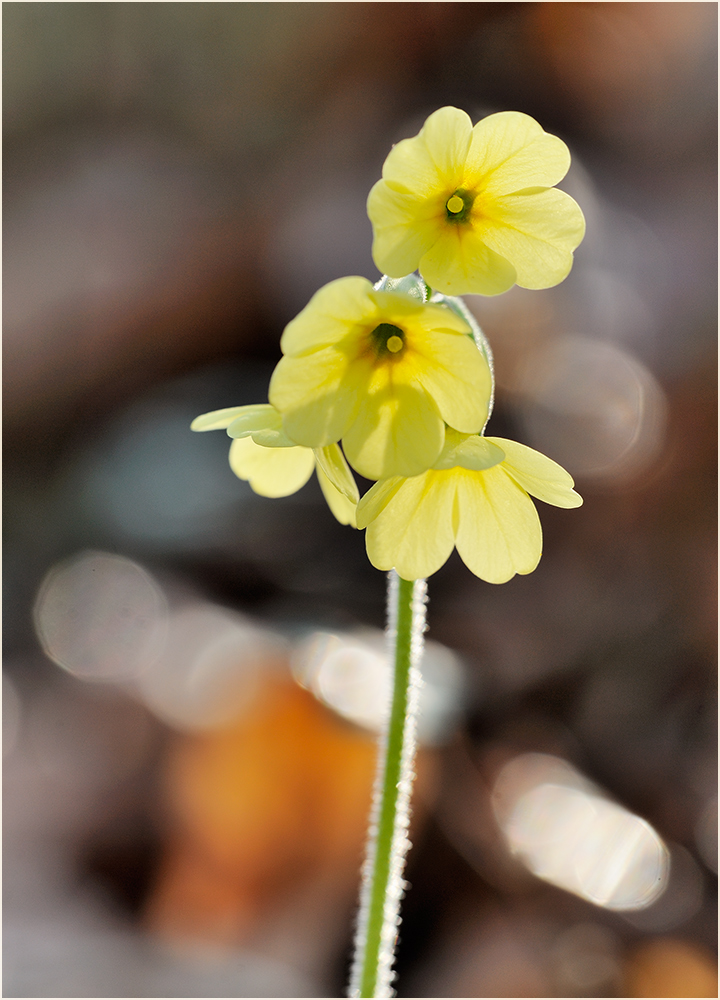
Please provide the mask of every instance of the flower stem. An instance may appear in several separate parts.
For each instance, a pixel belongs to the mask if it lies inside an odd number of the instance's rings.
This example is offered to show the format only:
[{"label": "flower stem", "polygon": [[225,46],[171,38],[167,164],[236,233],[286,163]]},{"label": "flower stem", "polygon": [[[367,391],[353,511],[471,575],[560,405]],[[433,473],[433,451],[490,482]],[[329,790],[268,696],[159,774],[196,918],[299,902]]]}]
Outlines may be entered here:
[{"label": "flower stem", "polygon": [[393,690],[389,718],[380,743],[375,787],[355,944],[355,954],[349,993],[350,997],[392,997],[393,962],[399,922],[399,906],[405,885],[402,875],[410,843],[407,837],[410,814],[409,804],[414,772],[413,767],[416,744],[417,711],[421,681],[418,666],[421,654],[425,621],[426,581],[405,581],[392,572],[388,576],[388,636],[394,663]]}]

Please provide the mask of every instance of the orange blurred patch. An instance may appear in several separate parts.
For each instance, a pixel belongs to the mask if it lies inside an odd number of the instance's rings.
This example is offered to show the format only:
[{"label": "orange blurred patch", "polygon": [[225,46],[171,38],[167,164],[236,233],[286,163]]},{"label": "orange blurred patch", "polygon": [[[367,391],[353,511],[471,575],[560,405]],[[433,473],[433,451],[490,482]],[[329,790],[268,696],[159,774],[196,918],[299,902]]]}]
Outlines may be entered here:
[{"label": "orange blurred patch", "polygon": [[275,676],[266,681],[253,707],[230,728],[179,739],[168,759],[165,776],[170,826],[163,862],[145,916],[152,931],[168,939],[192,938],[228,945],[264,941],[292,910],[302,923],[320,928],[333,925],[334,932],[349,933],[350,917],[358,889],[376,759],[375,737],[339,719],[291,680]]},{"label": "orange blurred patch", "polygon": [[670,938],[661,938],[643,945],[633,954],[625,970],[625,997],[668,997],[717,997],[717,964],[710,952],[688,942]]}]

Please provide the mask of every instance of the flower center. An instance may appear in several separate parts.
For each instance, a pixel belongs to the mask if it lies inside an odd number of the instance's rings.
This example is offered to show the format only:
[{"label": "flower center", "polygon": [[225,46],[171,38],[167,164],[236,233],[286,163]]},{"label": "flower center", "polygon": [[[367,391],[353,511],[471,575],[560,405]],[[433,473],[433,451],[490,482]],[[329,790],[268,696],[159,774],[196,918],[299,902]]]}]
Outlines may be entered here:
[{"label": "flower center", "polygon": [[457,189],[447,201],[445,205],[447,220],[451,222],[466,222],[475,199],[474,194],[463,189]]},{"label": "flower center", "polygon": [[381,323],[372,331],[371,335],[377,355],[381,356],[388,353],[393,354],[397,354],[403,350],[405,343],[405,336],[403,330],[394,324],[385,323]]}]

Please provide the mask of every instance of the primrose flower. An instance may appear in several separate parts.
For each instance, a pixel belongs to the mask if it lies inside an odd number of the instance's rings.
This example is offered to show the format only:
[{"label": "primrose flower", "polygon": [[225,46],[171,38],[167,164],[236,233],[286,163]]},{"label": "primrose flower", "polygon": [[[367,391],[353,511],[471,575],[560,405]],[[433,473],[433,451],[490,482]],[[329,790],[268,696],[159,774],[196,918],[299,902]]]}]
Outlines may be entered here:
[{"label": "primrose flower", "polygon": [[315,469],[322,492],[332,513],[340,523],[355,526],[355,510],[359,495],[355,482],[339,447],[335,444],[315,450],[297,445],[286,436],[282,430],[280,414],[268,403],[222,409],[196,417],[191,426],[191,430],[200,431],[227,429],[228,435],[234,439],[230,447],[229,462],[232,470],[240,479],[248,481],[253,491],[262,496],[274,498],[287,496],[296,492],[306,484]]},{"label": "primrose flower", "polygon": [[430,286],[450,295],[469,293],[493,295],[506,291],[515,283],[530,290],[551,287],[564,279],[572,268],[572,252],[584,237],[585,223],[581,209],[569,195],[553,187],[565,176],[570,164],[570,153],[562,140],[545,132],[533,118],[518,112],[502,112],[485,117],[473,127],[469,115],[455,107],[443,107],[430,116],[417,136],[397,142],[384,163],[382,177],[371,189],[366,207],[374,230],[373,257],[378,269],[395,278],[417,269]]},{"label": "primrose flower", "polygon": [[397,477],[376,483],[361,500],[357,509],[357,527],[367,527],[366,546],[370,562],[381,571],[394,568],[404,580],[426,578],[443,566],[455,546],[465,564],[476,576],[490,583],[504,583],[516,574],[528,574],[536,568],[542,552],[542,533],[538,515],[530,495],[558,507],[573,508],[582,505],[582,499],[573,489],[573,481],[569,474],[553,461],[527,446],[501,438],[463,435],[448,431],[442,456],[428,472],[413,478]]},{"label": "primrose flower", "polygon": [[364,477],[375,480],[397,475],[415,476],[432,466],[443,448],[446,424],[464,433],[477,433],[485,424],[492,391],[492,378],[487,360],[474,343],[470,327],[462,315],[442,304],[430,304],[404,292],[381,290],[362,277],[345,277],[329,283],[316,293],[302,312],[286,327],[281,340],[283,355],[270,380],[269,400],[282,414],[282,426],[290,441],[316,449],[341,440],[349,463]]}]

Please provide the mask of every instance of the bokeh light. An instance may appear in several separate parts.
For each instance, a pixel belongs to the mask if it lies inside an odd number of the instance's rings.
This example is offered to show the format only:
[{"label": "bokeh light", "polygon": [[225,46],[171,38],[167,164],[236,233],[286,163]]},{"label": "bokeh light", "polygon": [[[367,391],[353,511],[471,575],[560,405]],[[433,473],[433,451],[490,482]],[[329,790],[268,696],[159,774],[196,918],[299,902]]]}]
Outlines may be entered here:
[{"label": "bokeh light", "polygon": [[138,679],[134,689],[137,696],[159,718],[171,726],[182,729],[200,729],[215,728],[233,721],[253,703],[261,673],[266,673],[279,663],[285,647],[280,638],[253,625],[243,616],[207,602],[196,602],[173,611],[169,616],[167,642],[162,656]]},{"label": "bokeh light", "polygon": [[[293,656],[292,669],[297,681],[313,692],[323,703],[354,723],[368,729],[377,731],[381,728],[389,710],[391,691],[391,668],[383,633],[364,630],[355,634],[315,633],[300,643]],[[462,667],[457,656],[441,644],[431,641],[426,643],[421,668],[422,681],[418,725],[418,739],[425,744],[441,743],[448,737],[458,719],[464,682]]]},{"label": "bokeh light", "polygon": [[669,852],[660,837],[647,822],[611,801],[566,762],[545,754],[526,754],[515,758],[502,769],[493,789],[493,806],[509,848],[537,876],[606,909],[622,911],[643,909],[651,905],[666,889],[669,875]]},{"label": "bokeh light", "polygon": [[164,649],[167,627],[167,606],[160,587],[143,568],[131,559],[106,553],[89,551],[82,553],[52,567],[42,583],[35,602],[34,619],[37,636],[46,655],[69,673],[86,680],[119,681],[139,675],[158,659]]},{"label": "bokeh light", "polygon": [[579,477],[610,478],[631,478],[643,471],[658,457],[664,440],[666,417],[665,396],[656,379],[641,362],[619,346],[589,338],[569,335],[527,352],[518,386],[522,394],[519,409],[525,429],[533,446],[550,455]]},{"label": "bokeh light", "polygon": [[637,929],[646,933],[658,933],[674,930],[687,924],[701,909],[704,899],[704,885],[701,870],[689,851],[680,844],[670,842],[668,846],[670,861],[670,875],[666,890],[650,902],[647,907],[636,910],[628,910],[624,915],[625,920]]},{"label": "bokeh light", "polygon": [[126,558],[98,552],[85,552],[53,567],[44,579],[35,603],[35,629],[46,655],[78,679],[129,684],[132,692],[162,721],[179,729],[212,728],[231,722],[251,703],[256,690],[259,671],[277,666],[285,654],[285,644],[279,637],[252,624],[243,616],[207,602],[182,600],[171,610],[161,586],[138,563]]}]

